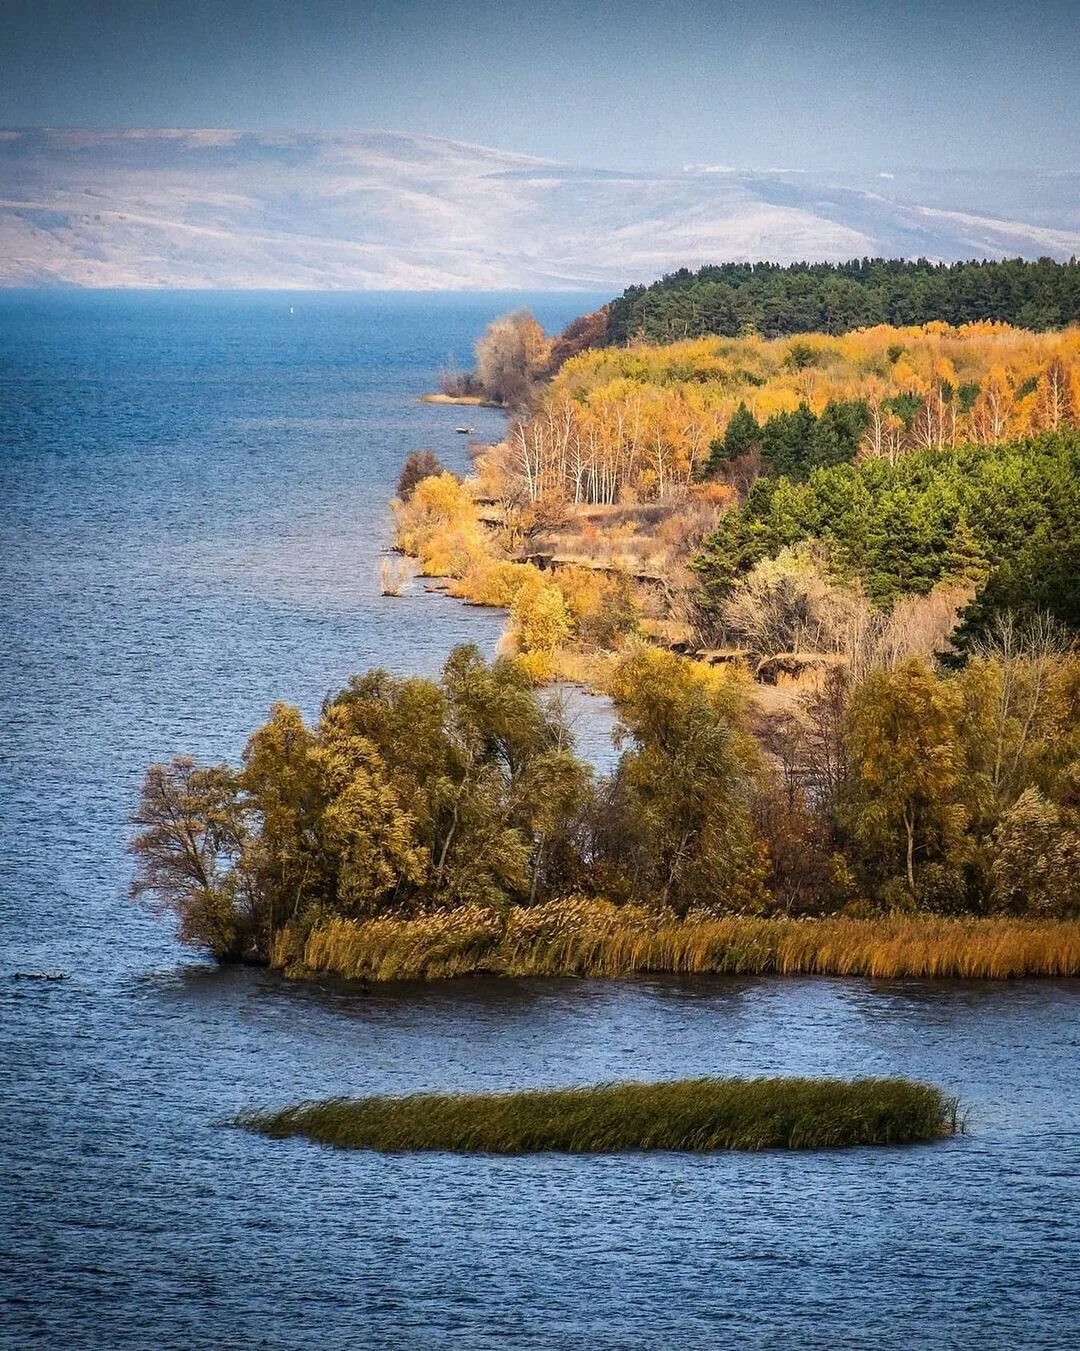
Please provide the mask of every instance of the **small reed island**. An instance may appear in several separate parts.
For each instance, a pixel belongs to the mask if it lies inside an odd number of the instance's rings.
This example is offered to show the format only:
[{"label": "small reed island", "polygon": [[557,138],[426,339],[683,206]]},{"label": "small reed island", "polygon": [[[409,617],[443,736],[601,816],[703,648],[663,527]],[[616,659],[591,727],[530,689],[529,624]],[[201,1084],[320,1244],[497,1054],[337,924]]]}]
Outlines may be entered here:
[{"label": "small reed island", "polygon": [[932,1086],[896,1078],[845,1081],[801,1078],[706,1078],[671,1082],[607,1084],[594,1087],[476,1094],[422,1094],[306,1103],[279,1111],[243,1113],[234,1124],[275,1139],[299,1136],[330,1147],[388,1152],[439,1151],[458,1153],[520,1154],[541,1152],[606,1153],[645,1150],[691,1151],[837,1148],[864,1145],[897,1145],[939,1140],[964,1130],[957,1100]]}]

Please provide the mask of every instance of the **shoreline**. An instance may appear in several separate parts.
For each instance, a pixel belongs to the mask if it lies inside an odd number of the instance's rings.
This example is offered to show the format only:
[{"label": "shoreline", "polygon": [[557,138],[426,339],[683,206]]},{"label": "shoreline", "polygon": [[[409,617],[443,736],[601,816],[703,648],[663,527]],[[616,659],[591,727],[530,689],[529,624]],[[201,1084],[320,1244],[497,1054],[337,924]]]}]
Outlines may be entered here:
[{"label": "shoreline", "polygon": [[482,396],[470,395],[453,396],[440,392],[429,392],[417,397],[417,402],[445,406],[458,406],[479,407],[507,411],[501,403],[483,398]]}]

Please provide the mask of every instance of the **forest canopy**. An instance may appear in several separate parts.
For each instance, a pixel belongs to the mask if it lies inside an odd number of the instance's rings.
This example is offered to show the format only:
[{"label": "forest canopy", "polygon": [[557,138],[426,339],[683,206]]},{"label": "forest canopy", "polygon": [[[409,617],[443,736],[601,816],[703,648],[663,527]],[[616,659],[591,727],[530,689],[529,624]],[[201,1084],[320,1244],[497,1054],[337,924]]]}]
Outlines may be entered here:
[{"label": "forest canopy", "polygon": [[767,341],[760,338],[699,338],[671,344],[589,350],[569,359],[536,400],[531,412],[513,422],[503,445],[486,454],[480,470],[492,495],[540,500],[559,496],[573,505],[678,500],[701,477],[735,478],[740,489],[761,472],[804,478],[812,469],[860,458],[896,460],[912,452],[971,444],[987,445],[1076,425],[1080,416],[1080,329],[1038,334],[996,323],[978,322],[955,328],[941,322],[906,328],[883,326],[835,336],[819,334]]},{"label": "forest canopy", "polygon": [[708,335],[736,337],[755,333],[767,338],[814,332],[834,334],[882,324],[905,326],[940,321],[955,325],[984,321],[1004,322],[1037,331],[1061,327],[1080,321],[1080,264],[1074,259],[1062,264],[1048,258],[945,263],[867,258],[841,263],[798,263],[786,266],[766,262],[708,265],[695,272],[682,268],[647,286],[632,286],[607,306],[606,344],[619,346],[634,341],[662,343]]},{"label": "forest canopy", "polygon": [[883,606],[907,594],[927,594],[942,580],[967,581],[979,588],[980,599],[971,618],[985,621],[994,611],[1045,612],[1080,631],[1080,433],[1065,430],[1029,440],[985,446],[946,447],[906,455],[893,462],[881,458],[817,468],[802,482],[784,476],[759,478],[741,505],[723,515],[696,560],[706,608],[718,606],[740,576],[760,562],[808,539],[820,543],[836,575],[857,579],[871,599]]}]

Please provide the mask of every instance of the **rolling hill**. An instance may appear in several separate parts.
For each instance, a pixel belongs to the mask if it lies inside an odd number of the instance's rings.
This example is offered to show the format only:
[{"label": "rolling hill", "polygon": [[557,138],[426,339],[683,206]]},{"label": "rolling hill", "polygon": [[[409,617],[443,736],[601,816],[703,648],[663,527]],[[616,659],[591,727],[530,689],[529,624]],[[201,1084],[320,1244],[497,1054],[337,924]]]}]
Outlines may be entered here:
[{"label": "rolling hill", "polygon": [[0,132],[0,286],[70,285],[100,287],[378,289],[617,289],[677,267],[724,260],[833,261],[866,254],[943,259],[1046,255],[1061,259],[1080,252],[1080,175],[985,175],[883,174],[863,180],[786,171],[752,172],[697,165],[664,175],[586,169],[455,141],[386,132],[291,134],[182,130],[100,131],[31,129]]}]

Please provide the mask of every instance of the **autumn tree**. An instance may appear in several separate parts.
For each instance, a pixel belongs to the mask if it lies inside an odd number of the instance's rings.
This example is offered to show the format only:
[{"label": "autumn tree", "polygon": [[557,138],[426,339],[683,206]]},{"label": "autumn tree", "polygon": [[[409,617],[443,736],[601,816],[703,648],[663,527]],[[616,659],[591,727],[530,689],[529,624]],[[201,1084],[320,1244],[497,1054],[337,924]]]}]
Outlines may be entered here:
[{"label": "autumn tree", "polygon": [[565,362],[584,351],[605,345],[607,337],[607,308],[603,307],[572,320],[560,334],[552,340],[549,361],[550,373],[556,373]]},{"label": "autumn tree", "polygon": [[498,908],[513,899],[547,898],[547,877],[557,851],[553,843],[564,821],[576,818],[578,798],[586,792],[588,774],[573,753],[572,738],[558,710],[545,707],[520,663],[503,659],[488,665],[473,646],[455,648],[438,683],[415,678],[402,680],[379,671],[356,678],[324,709],[323,728],[340,727],[351,740],[374,747],[387,771],[399,804],[412,824],[413,853],[404,856],[394,903],[420,906],[480,903]]},{"label": "autumn tree", "polygon": [[325,797],[321,823],[321,843],[335,870],[336,884],[332,905],[335,912],[354,918],[378,914],[422,881],[429,858],[423,843],[417,840],[414,819],[403,804],[390,767],[373,741],[352,731],[348,718],[332,707],[324,712],[320,725],[320,741],[316,757]]},{"label": "autumn tree", "polygon": [[1038,381],[1038,430],[1055,431],[1064,426],[1077,426],[1076,410],[1069,372],[1060,357],[1054,357]]},{"label": "autumn tree", "polygon": [[528,310],[520,310],[493,320],[476,345],[476,377],[488,396],[509,408],[519,408],[528,405],[536,383],[548,365],[550,348],[542,327]]},{"label": "autumn tree", "polygon": [[1015,391],[1008,373],[999,365],[993,365],[974,403],[969,424],[972,438],[977,444],[992,445],[1004,440],[1009,427],[1010,412]]},{"label": "autumn tree", "polygon": [[1080,676],[1072,637],[1066,628],[1045,613],[1026,617],[1002,610],[970,648],[970,660],[954,680],[962,703],[962,725],[969,779],[989,829],[1030,784],[1037,783],[1052,791],[1080,750]]},{"label": "autumn tree", "polygon": [[613,808],[609,815],[607,851],[621,866],[632,893],[644,902],[669,906],[682,913],[692,907],[739,911],[760,909],[765,903],[766,850],[755,830],[750,812],[751,778],[758,765],[756,749],[745,727],[742,697],[736,685],[712,672],[659,650],[642,648],[627,655],[616,667],[610,688],[619,720],[619,740],[625,745],[611,789]]},{"label": "autumn tree", "polygon": [[841,798],[839,818],[866,873],[880,883],[901,872],[910,898],[919,899],[919,869],[935,863],[954,870],[964,862],[967,815],[961,792],[963,754],[959,736],[960,702],[956,690],[920,661],[912,660],[893,672],[875,671],[852,693],[844,735],[849,764]]},{"label": "autumn tree", "polygon": [[416,487],[424,479],[444,474],[448,472],[437,455],[429,449],[423,449],[411,453],[405,461],[398,479],[396,492],[399,499],[404,502],[408,501]]},{"label": "autumn tree", "polygon": [[991,867],[992,897],[994,908],[1008,912],[1049,917],[1064,917],[1080,914],[1080,814],[1051,802],[1034,786],[1029,786],[1004,815],[994,833],[993,861]]},{"label": "autumn tree", "polygon": [[130,887],[132,898],[143,899],[178,916],[181,940],[209,950],[219,960],[237,960],[256,943],[262,918],[259,894],[242,862],[250,838],[237,775],[226,766],[200,767],[189,757],[177,756],[168,764],[148,768],[137,807],[131,819],[139,832],[129,845],[136,859],[136,871]]},{"label": "autumn tree", "polygon": [[332,905],[336,899],[336,875],[325,840],[323,815],[329,800],[328,788],[320,769],[318,740],[295,707],[279,701],[272,707],[268,721],[250,737],[244,751],[240,781],[260,822],[249,849],[248,865],[268,909],[268,926],[271,933],[312,904]]}]

